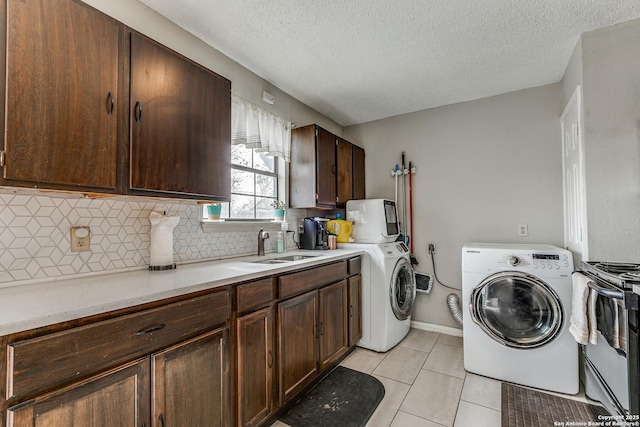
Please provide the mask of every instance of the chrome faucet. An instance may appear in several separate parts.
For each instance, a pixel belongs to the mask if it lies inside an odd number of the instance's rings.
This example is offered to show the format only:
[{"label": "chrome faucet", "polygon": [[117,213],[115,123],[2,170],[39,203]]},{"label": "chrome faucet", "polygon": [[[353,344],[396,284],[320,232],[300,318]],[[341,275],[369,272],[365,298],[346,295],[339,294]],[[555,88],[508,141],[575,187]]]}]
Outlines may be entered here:
[{"label": "chrome faucet", "polygon": [[269,236],[268,232],[267,232],[262,229],[261,229],[258,234],[258,248],[257,255],[259,256],[263,256],[265,255],[264,248],[264,240],[268,238],[269,238]]}]

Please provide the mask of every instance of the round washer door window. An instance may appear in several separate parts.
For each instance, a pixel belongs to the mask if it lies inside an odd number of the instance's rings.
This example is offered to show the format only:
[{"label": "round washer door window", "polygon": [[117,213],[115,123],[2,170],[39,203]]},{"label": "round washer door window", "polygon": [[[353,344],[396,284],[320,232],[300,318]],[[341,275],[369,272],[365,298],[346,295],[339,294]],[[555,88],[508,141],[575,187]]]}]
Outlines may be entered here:
[{"label": "round washer door window", "polygon": [[542,346],[554,339],[562,329],[563,321],[562,305],[556,292],[543,281],[534,276],[518,272],[502,272],[486,278],[472,293],[470,310],[473,319],[488,335],[501,344],[516,348],[534,348]]},{"label": "round washer door window", "polygon": [[415,278],[413,270],[409,261],[405,258],[400,258],[396,264],[391,278],[390,295],[390,301],[393,313],[398,320],[405,320],[410,316],[416,291],[415,288]]}]

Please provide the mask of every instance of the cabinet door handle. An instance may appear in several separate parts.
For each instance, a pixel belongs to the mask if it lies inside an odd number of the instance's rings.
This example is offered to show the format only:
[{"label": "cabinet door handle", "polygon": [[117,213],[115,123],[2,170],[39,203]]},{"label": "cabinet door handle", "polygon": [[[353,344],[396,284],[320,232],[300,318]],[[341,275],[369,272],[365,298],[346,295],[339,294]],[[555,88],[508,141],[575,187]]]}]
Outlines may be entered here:
[{"label": "cabinet door handle", "polygon": [[138,101],[137,101],[134,108],[134,120],[138,123],[142,122],[141,121],[142,115],[142,107],[140,102]]},{"label": "cabinet door handle", "polygon": [[136,333],[137,336],[140,336],[148,334],[165,328],[167,324],[158,324],[145,329],[141,330]]},{"label": "cabinet door handle", "polygon": [[268,353],[268,367],[271,368],[272,368],[273,364],[273,354],[271,350]]},{"label": "cabinet door handle", "polygon": [[323,322],[320,322],[320,335],[324,335],[324,326]]},{"label": "cabinet door handle", "polygon": [[351,304],[349,307],[349,317],[353,317],[353,307]]},{"label": "cabinet door handle", "polygon": [[319,333],[319,325],[316,325],[316,338],[319,338],[320,334]]},{"label": "cabinet door handle", "polygon": [[114,99],[111,91],[108,92],[107,101],[107,111],[108,115],[112,115],[114,108]]},{"label": "cabinet door handle", "polygon": [[161,426],[164,427],[165,427],[165,423],[164,419],[163,414],[160,414],[159,417],[160,423],[161,421]]}]

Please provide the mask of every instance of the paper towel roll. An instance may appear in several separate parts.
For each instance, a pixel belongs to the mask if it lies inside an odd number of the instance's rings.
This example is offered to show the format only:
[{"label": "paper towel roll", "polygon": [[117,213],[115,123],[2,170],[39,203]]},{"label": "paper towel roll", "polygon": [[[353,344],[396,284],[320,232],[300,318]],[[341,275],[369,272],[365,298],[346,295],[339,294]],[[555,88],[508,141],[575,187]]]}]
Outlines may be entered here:
[{"label": "paper towel roll", "polygon": [[154,210],[150,213],[149,218],[151,224],[150,239],[150,267],[162,267],[173,268],[173,230],[178,223],[180,218],[179,216],[167,216],[161,211]]}]

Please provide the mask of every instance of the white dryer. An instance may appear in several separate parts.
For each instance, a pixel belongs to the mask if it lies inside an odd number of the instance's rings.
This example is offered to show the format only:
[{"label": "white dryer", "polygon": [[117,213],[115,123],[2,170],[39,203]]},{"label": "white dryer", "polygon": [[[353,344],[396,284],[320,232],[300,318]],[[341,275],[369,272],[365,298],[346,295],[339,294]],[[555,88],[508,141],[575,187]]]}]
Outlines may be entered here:
[{"label": "white dryer", "polygon": [[463,339],[465,369],[470,372],[531,387],[570,394],[577,394],[579,385],[578,372],[578,345],[568,330],[571,312],[573,260],[569,251],[550,245],[480,244],[466,244],[462,251]]},{"label": "white dryer", "polygon": [[358,346],[380,352],[384,352],[392,348],[406,336],[410,329],[411,314],[416,293],[414,272],[410,262],[409,250],[405,244],[401,242],[380,244],[350,243],[338,244],[339,247],[363,250],[361,271],[362,279],[362,338],[357,342]]}]

